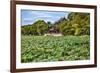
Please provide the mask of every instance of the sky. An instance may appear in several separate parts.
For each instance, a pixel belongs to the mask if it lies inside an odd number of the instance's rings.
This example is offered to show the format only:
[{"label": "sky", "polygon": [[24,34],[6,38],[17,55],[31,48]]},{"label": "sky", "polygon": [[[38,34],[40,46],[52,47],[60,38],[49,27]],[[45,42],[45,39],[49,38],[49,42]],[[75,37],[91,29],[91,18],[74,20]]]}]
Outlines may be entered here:
[{"label": "sky", "polygon": [[70,12],[65,11],[67,12],[63,11],[49,11],[37,10],[39,11],[35,10],[21,10],[21,23],[22,27],[24,25],[30,25],[39,20],[44,20],[45,22],[49,22],[53,23],[57,21],[58,20],[63,17],[67,18],[67,17],[69,13]]}]

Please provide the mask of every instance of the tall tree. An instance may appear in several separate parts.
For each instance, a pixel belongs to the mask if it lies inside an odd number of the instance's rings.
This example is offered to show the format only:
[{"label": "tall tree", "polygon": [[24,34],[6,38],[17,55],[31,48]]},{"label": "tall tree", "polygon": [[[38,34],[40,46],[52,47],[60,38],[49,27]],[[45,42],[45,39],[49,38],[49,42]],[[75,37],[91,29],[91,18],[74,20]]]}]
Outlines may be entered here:
[{"label": "tall tree", "polygon": [[43,20],[39,20],[35,22],[32,26],[35,26],[36,30],[38,34],[39,35],[43,35],[46,31],[47,33],[48,27],[47,23]]}]

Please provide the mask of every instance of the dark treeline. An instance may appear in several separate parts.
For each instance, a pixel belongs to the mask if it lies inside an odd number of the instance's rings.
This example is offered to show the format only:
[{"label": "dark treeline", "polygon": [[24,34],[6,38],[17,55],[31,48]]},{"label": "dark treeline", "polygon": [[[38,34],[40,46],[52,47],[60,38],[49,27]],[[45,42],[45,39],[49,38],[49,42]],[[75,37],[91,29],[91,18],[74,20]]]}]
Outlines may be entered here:
[{"label": "dark treeline", "polygon": [[31,25],[27,25],[21,26],[21,33],[24,35],[45,35],[43,34],[48,33],[48,31],[52,28],[58,29],[56,30],[63,35],[89,35],[90,33],[90,14],[88,13],[82,13],[73,12],[69,13],[67,20],[65,17],[64,17],[57,21],[53,24],[51,22],[47,22],[47,23],[43,20],[39,20],[34,23]]}]

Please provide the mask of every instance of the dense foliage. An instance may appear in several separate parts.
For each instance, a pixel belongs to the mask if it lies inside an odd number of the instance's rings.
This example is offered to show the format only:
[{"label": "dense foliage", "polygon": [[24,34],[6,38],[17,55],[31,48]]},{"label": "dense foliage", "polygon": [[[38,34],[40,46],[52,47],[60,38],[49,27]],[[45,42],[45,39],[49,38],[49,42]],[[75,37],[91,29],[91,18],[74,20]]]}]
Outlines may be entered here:
[{"label": "dense foliage", "polygon": [[54,27],[59,30],[59,33],[62,33],[64,35],[89,35],[90,33],[90,14],[88,13],[82,13],[73,12],[69,13],[69,14],[67,19],[64,17],[57,21],[53,24],[51,22],[47,22],[47,23],[43,20],[39,20],[34,23],[31,25],[25,25],[20,28],[22,28],[21,31],[23,35],[42,35],[46,33],[47,33],[50,28],[50,27]]},{"label": "dense foliage", "polygon": [[61,23],[58,23],[60,31],[61,31],[63,35],[89,35],[90,33],[90,17],[89,13],[79,13],[73,12],[75,13],[71,13],[68,15],[68,19],[62,19],[64,20],[60,19],[63,20],[59,22]]},{"label": "dense foliage", "polygon": [[47,32],[48,28],[48,26],[46,22],[42,20],[39,20],[37,21],[31,25],[25,25],[21,27],[21,33],[24,35],[42,35]]},{"label": "dense foliage", "polygon": [[86,60],[90,58],[90,52],[89,52],[90,50],[89,45],[90,47],[90,43],[89,40],[90,42],[89,36],[63,36],[59,37],[49,36],[22,36],[22,43],[21,47],[22,47],[21,51],[22,49],[21,54],[21,62],[25,63],[28,62],[40,62],[55,61],[66,61],[81,60]]}]

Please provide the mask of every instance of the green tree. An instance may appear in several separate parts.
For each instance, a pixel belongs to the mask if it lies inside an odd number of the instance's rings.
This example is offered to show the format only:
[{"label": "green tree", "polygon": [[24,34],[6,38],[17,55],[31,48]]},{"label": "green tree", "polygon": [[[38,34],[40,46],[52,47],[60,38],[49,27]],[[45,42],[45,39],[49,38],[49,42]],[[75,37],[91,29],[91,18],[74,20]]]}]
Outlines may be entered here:
[{"label": "green tree", "polygon": [[36,29],[37,34],[38,32],[38,35],[42,35],[47,32],[48,28],[48,26],[46,22],[42,20],[39,20],[35,22],[32,26],[34,26]]},{"label": "green tree", "polygon": [[[60,31],[63,35],[89,35],[90,33],[90,14],[88,13],[81,13],[75,12],[71,12],[70,14],[69,12],[68,19],[60,20],[58,21],[59,23],[57,23],[59,27]],[[61,22],[59,22],[59,21],[60,21]]]}]

